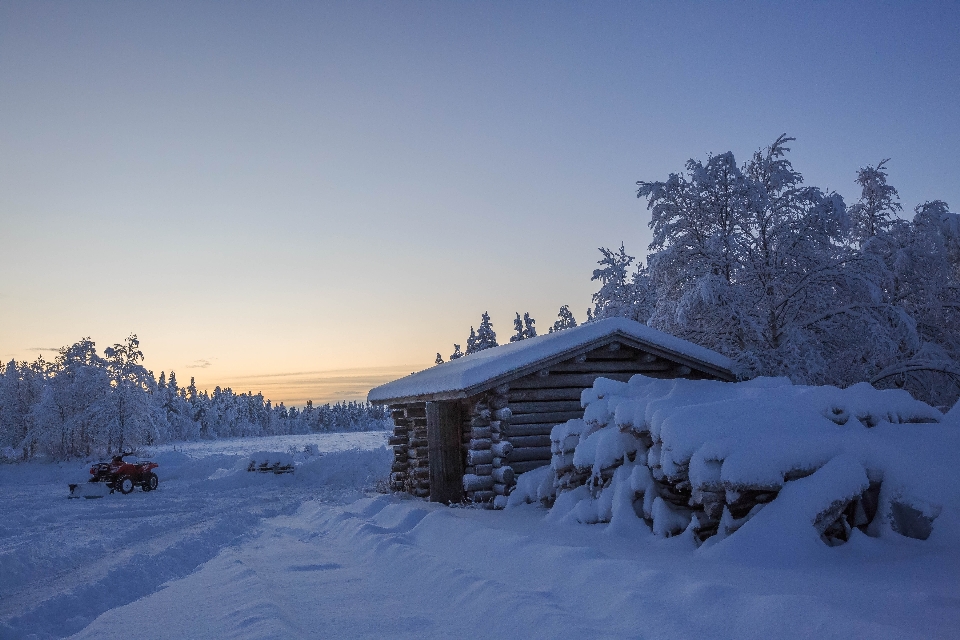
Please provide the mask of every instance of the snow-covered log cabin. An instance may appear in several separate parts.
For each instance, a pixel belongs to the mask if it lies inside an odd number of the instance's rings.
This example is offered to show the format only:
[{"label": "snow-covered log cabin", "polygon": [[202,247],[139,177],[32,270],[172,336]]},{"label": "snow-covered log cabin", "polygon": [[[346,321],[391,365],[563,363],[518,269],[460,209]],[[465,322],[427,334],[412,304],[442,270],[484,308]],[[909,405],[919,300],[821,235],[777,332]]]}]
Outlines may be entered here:
[{"label": "snow-covered log cabin", "polygon": [[582,417],[581,392],[600,376],[625,381],[635,374],[664,378],[735,380],[732,362],[723,355],[625,318],[610,318],[480,351],[421,371],[370,390],[368,401],[390,406],[395,428],[390,441],[395,453],[391,477],[391,488],[439,502],[492,502],[496,496],[509,494],[516,475],[551,463],[550,431],[555,424]]}]

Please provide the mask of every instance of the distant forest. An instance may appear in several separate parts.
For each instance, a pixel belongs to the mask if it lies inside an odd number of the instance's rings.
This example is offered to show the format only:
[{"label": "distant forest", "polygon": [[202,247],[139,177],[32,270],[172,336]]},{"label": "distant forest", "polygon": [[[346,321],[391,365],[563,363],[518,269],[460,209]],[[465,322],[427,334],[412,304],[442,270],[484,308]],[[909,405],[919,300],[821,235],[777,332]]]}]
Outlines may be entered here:
[{"label": "distant forest", "polygon": [[[600,285],[585,320],[624,316],[727,355],[736,362],[739,377],[786,376],[796,383],[845,387],[864,380],[879,388],[901,388],[942,410],[951,407],[960,396],[960,217],[939,199],[917,204],[911,221],[899,217],[903,209],[896,188],[888,182],[888,159],[855,173],[860,196],[849,206],[838,193],[806,185],[787,157],[792,138],[781,136],[770,146],[754,153],[748,162],[739,166],[731,152],[688,161],[684,171],[670,174],[664,181],[638,181],[636,197],[647,200],[653,239],[645,262],[635,263],[622,244],[618,250],[604,248],[593,277]],[[477,332],[471,327],[467,353],[497,345],[489,315],[484,313]],[[534,319],[517,314],[511,342],[536,335]],[[551,331],[577,326],[568,308],[563,307]],[[456,344],[451,360],[463,355]]]},{"label": "distant forest", "polygon": [[304,409],[275,404],[258,393],[236,393],[229,388],[216,387],[211,394],[197,389],[192,378],[189,385],[180,387],[174,372],[157,377],[142,365],[143,357],[136,334],[106,349],[102,357],[89,337],[61,350],[52,364],[40,357],[33,363],[10,361],[0,374],[0,450],[2,457],[26,460],[39,456],[55,459],[83,458],[131,450],[146,445],[202,439],[384,429],[390,426],[387,409],[364,402],[347,402],[315,406],[309,401]]}]

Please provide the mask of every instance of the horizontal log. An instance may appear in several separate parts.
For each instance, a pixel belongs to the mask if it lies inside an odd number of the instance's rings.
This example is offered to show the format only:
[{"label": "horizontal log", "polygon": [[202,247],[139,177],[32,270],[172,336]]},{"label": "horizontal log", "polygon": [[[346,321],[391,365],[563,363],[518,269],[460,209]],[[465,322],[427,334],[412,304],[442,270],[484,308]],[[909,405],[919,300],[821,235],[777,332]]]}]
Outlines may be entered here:
[{"label": "horizontal log", "polygon": [[421,405],[419,406],[409,406],[405,407],[405,411],[408,418],[413,417],[426,418],[426,410],[425,406]]},{"label": "horizontal log", "polygon": [[415,458],[427,458],[429,449],[425,446],[417,448],[412,448],[408,449],[408,457]]},{"label": "horizontal log", "polygon": [[473,450],[483,450],[490,449],[492,445],[492,441],[488,438],[483,439],[471,439],[469,443],[469,448]]},{"label": "horizontal log", "polygon": [[559,423],[550,422],[548,423],[526,424],[518,425],[512,425],[505,435],[511,442],[517,437],[541,436],[545,436],[549,437],[554,426]]},{"label": "horizontal log", "polygon": [[493,478],[488,475],[481,476],[481,475],[470,474],[463,477],[463,486],[465,491],[475,491],[473,492],[492,490],[494,482]]},{"label": "horizontal log", "polygon": [[551,367],[551,372],[569,373],[614,372],[627,373],[631,372],[640,373],[666,371],[672,368],[676,364],[666,361],[646,363],[635,360],[625,361],[614,360],[612,361],[589,361],[581,363],[573,362],[560,363]]},{"label": "horizontal log", "polygon": [[481,476],[492,475],[493,470],[494,468],[492,464],[479,464],[474,466],[474,475]]},{"label": "horizontal log", "polygon": [[517,448],[512,451],[509,457],[510,463],[513,467],[515,462],[520,462],[532,460],[538,460],[549,461],[551,458],[551,448],[548,446],[544,447],[531,447]]},{"label": "horizontal log", "polygon": [[467,450],[466,460],[468,465],[491,464],[494,457],[492,451],[488,450]]},{"label": "horizontal log", "polygon": [[421,438],[411,439],[409,442],[409,447],[417,448],[428,447],[428,441],[425,437]]},{"label": "horizontal log", "polygon": [[410,467],[407,463],[398,462],[394,462],[391,466],[391,472],[404,472]]},{"label": "horizontal log", "polygon": [[515,462],[511,463],[511,467],[513,468],[516,475],[545,466],[549,465],[549,461],[537,460],[529,460],[531,461]]},{"label": "horizontal log", "polygon": [[493,489],[495,494],[499,495],[504,496],[508,494],[509,488],[506,484],[500,483],[495,483]]},{"label": "horizontal log", "polygon": [[580,400],[582,389],[575,387],[569,387],[567,388],[543,388],[510,391],[510,400],[512,404],[519,402],[526,402],[531,401],[535,402],[555,400]]},{"label": "horizontal log", "polygon": [[598,377],[607,377],[614,380],[627,381],[631,374],[627,373],[611,373],[607,374],[595,373],[582,373],[580,374],[553,374],[546,376],[534,375],[519,379],[512,384],[512,389],[519,390],[554,388],[577,388],[581,389],[591,387]]},{"label": "horizontal log", "polygon": [[510,443],[516,448],[527,447],[548,447],[551,445],[550,434],[537,434],[539,435],[517,436],[511,436],[509,439]]},{"label": "horizontal log", "polygon": [[623,349],[616,351],[611,351],[604,349],[599,349],[587,353],[586,361],[614,361],[618,360],[625,361],[636,361],[638,356],[638,352],[627,349]]},{"label": "horizontal log", "polygon": [[579,407],[575,410],[569,411],[517,412],[516,412],[510,420],[510,432],[518,425],[540,423],[547,423],[556,424],[564,422],[570,419],[582,418],[584,414],[583,408]]},{"label": "horizontal log", "polygon": [[406,435],[394,435],[388,437],[388,446],[406,446],[408,442],[408,439]]},{"label": "horizontal log", "polygon": [[488,399],[488,404],[489,408],[493,411],[504,408],[509,405],[509,400],[507,395],[496,395],[498,396],[493,396]]},{"label": "horizontal log", "polygon": [[557,400],[559,401],[536,402],[519,402],[511,405],[516,414],[537,413],[570,412],[579,410],[582,412],[582,408],[579,400]]},{"label": "horizontal log", "polygon": [[411,471],[412,477],[418,480],[429,479],[429,468],[416,468]]},{"label": "horizontal log", "polygon": [[473,439],[477,439],[490,438],[492,431],[490,426],[486,426],[484,427],[473,427],[470,431],[470,437]]}]

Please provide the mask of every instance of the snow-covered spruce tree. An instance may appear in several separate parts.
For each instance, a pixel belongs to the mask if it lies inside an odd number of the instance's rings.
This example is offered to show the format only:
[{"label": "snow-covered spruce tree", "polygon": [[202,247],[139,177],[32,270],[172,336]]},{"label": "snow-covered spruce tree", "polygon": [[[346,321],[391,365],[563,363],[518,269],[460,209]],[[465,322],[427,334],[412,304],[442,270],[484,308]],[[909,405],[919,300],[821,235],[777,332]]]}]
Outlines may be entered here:
[{"label": "snow-covered spruce tree", "polygon": [[478,350],[477,345],[477,337],[476,332],[473,326],[471,326],[470,333],[467,340],[466,344],[466,348],[465,355],[472,354]]},{"label": "snow-covered spruce tree", "polygon": [[612,317],[624,317],[645,323],[652,313],[654,305],[654,292],[645,266],[638,264],[636,271],[631,272],[630,267],[635,258],[626,254],[623,243],[617,252],[605,248],[599,249],[603,257],[598,262],[601,268],[594,270],[592,280],[600,280],[601,289],[593,295],[594,307],[590,315],[590,320]]},{"label": "snow-covered spruce tree", "polygon": [[514,342],[534,337],[536,337],[535,320],[530,317],[529,312],[525,312],[522,318],[517,311],[514,323],[514,333],[510,338],[510,342]]},{"label": "snow-covered spruce tree", "polygon": [[459,344],[454,344],[454,352],[449,356],[449,360],[453,360],[461,358],[464,355]]},{"label": "snow-covered spruce tree", "polygon": [[558,320],[554,322],[553,326],[548,329],[548,333],[551,333],[567,329],[576,327],[577,323],[567,304],[560,307],[558,314]]},{"label": "snow-covered spruce tree", "polygon": [[[169,379],[165,385],[158,384],[157,399],[161,404],[166,417],[168,438],[174,441],[183,441],[196,439],[199,435],[199,425],[193,418],[190,404],[186,401],[186,393],[184,389],[178,387],[175,371],[171,371]],[[163,373],[161,373],[161,381],[163,378]]]},{"label": "snow-covered spruce tree", "polygon": [[523,321],[518,311],[514,321],[514,334],[510,337],[509,342],[516,342],[524,339],[524,332]]},{"label": "snow-covered spruce tree", "polygon": [[488,312],[482,314],[481,322],[477,330],[475,346],[475,351],[479,351],[498,346],[496,336]]},{"label": "snow-covered spruce tree", "polygon": [[537,336],[535,325],[535,320],[529,314],[529,312],[525,312],[523,318],[523,338],[526,339],[532,338]]}]

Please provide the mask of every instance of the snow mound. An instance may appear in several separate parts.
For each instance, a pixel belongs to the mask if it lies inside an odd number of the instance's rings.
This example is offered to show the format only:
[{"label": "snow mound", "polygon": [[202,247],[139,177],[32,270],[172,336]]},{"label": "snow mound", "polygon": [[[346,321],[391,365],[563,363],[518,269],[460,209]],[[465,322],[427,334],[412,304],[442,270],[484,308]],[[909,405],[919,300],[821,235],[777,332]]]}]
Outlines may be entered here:
[{"label": "snow mound", "polygon": [[948,416],[898,390],[877,390],[864,382],[845,389],[794,385],[784,378],[760,378],[742,383],[653,379],[639,374],[626,383],[601,378],[583,392],[584,418],[555,426],[551,435],[553,456],[550,471],[520,478],[509,503],[539,502],[552,505],[551,520],[609,524],[634,532],[638,521],[646,522],[647,530],[660,537],[683,535],[700,544],[716,545],[728,537],[758,549],[761,540],[775,539],[797,550],[810,543],[821,549],[848,541],[856,528],[867,535],[946,539],[960,531],[960,476],[956,462],[960,449],[960,418],[954,409]]}]

